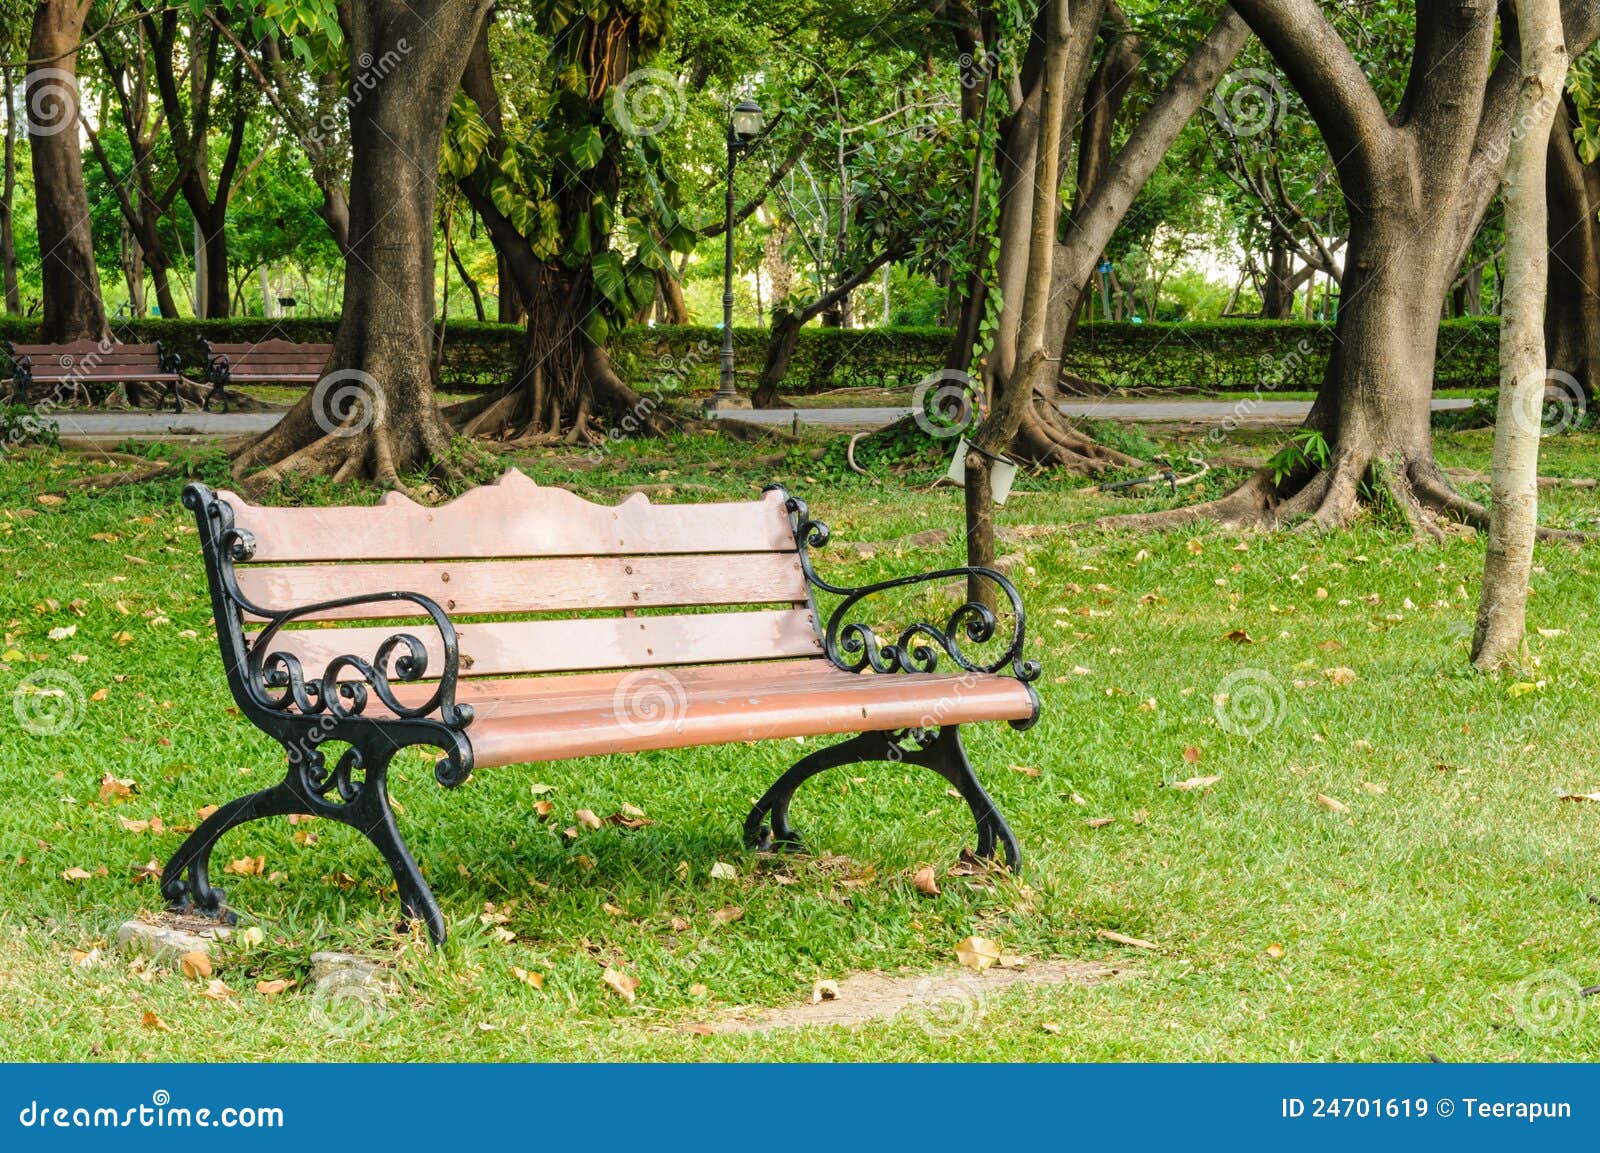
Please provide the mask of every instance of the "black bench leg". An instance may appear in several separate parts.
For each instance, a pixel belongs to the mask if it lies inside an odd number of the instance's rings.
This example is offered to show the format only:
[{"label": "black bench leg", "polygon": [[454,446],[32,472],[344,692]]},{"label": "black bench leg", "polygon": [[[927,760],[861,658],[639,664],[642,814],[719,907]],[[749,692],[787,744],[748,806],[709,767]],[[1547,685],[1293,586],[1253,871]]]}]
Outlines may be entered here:
[{"label": "black bench leg", "polygon": [[928,768],[947,780],[968,803],[976,824],[978,837],[977,854],[981,857],[994,857],[997,847],[1003,849],[1008,867],[1020,868],[1022,854],[1014,836],[993,801],[979,783],[962,746],[957,726],[945,726],[933,733],[924,731],[867,733],[817,751],[797,762],[760,798],[747,817],[744,830],[746,845],[754,849],[803,848],[801,836],[788,824],[789,806],[798,787],[811,777],[834,767],[871,761],[906,762]]},{"label": "black bench leg", "polygon": [[266,817],[298,813],[315,814],[361,831],[379,850],[392,871],[406,916],[423,921],[436,945],[444,942],[447,934],[444,916],[400,834],[386,791],[387,754],[377,754],[368,765],[360,751],[351,747],[333,770],[326,772],[320,753],[299,762],[293,753],[286,778],[278,784],[228,803],[207,818],[182,844],[163,869],[162,893],[173,910],[212,917],[231,923],[235,917],[226,909],[225,892],[209,883],[210,856],[220,838],[235,826]]}]

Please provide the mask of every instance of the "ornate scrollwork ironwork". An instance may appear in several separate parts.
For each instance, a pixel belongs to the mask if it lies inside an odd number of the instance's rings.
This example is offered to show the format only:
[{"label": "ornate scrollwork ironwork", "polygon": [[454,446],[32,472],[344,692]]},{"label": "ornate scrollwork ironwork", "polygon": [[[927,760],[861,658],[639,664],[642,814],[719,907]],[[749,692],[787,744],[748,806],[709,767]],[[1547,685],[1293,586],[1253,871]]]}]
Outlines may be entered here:
[{"label": "ornate scrollwork ironwork", "polygon": [[[229,672],[248,701],[265,714],[319,716],[342,722],[361,717],[374,697],[398,720],[436,720],[456,732],[472,723],[472,707],[454,701],[460,662],[456,631],[441,606],[424,594],[398,591],[343,597],[279,611],[253,603],[239,587],[233,564],[253,559],[258,542],[249,531],[234,526],[232,508],[204,485],[187,486],[183,501],[200,518],[208,565],[214,580],[219,630],[225,630],[237,646]],[[411,632],[396,632],[381,643],[371,659],[351,654],[337,656],[324,668],[320,677],[309,678],[295,654],[271,648],[275,637],[290,622],[354,606],[392,604],[396,602],[412,603],[428,616],[439,635],[443,660],[436,689],[423,703],[407,706],[394,693],[393,684],[421,681],[429,671],[430,660],[426,644]],[[262,619],[265,625],[253,637],[245,638],[241,625],[243,614]],[[470,762],[461,772],[470,774]]]},{"label": "ornate scrollwork ironwork", "polygon": [[[831,536],[827,525],[811,518],[805,501],[788,493],[780,484],[766,487],[782,493],[793,528],[802,570],[810,586],[844,598],[831,612],[821,634],[827,658],[846,672],[927,673],[936,672],[944,656],[965,672],[1006,673],[1027,684],[1041,675],[1040,663],[1023,657],[1026,619],[1021,596],[1005,576],[994,569],[972,566],[947,568],[855,587],[834,584],[816,575],[808,550],[825,546]],[[983,603],[970,601],[958,606],[942,625],[921,621],[904,627],[893,641],[883,641],[869,623],[848,619],[853,610],[872,594],[917,584],[974,577],[992,582],[1010,604],[1014,630],[1003,651],[994,659],[983,659],[969,653],[963,645],[980,645],[994,640],[1001,628],[996,613]]]}]

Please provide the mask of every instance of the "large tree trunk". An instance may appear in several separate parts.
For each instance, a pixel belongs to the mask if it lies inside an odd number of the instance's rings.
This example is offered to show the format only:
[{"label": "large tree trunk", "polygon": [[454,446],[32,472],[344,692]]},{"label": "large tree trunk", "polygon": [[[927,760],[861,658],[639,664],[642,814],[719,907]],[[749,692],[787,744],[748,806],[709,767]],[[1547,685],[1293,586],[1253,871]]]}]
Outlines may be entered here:
[{"label": "large tree trunk", "polygon": [[[1218,501],[1144,516],[1105,518],[1107,527],[1161,528],[1208,518],[1230,525],[1268,527],[1303,520],[1324,529],[1343,526],[1360,510],[1366,493],[1384,492],[1419,535],[1441,536],[1446,516],[1488,528],[1486,510],[1452,490],[1433,458],[1429,419],[1439,317],[1452,282],[1500,181],[1520,82],[1520,66],[1513,55],[1494,60],[1495,9],[1470,2],[1419,7],[1410,80],[1399,110],[1392,117],[1314,0],[1232,0],[1282,66],[1316,120],[1336,164],[1351,223],[1333,351],[1305,429],[1320,436],[1326,455],[1290,449],[1292,468],[1258,472],[1242,488]],[[1581,53],[1600,32],[1600,7],[1572,0],[1565,25],[1570,49]]]},{"label": "large tree trunk", "polygon": [[1293,284],[1290,253],[1287,245],[1279,234],[1273,229],[1269,240],[1267,266],[1263,289],[1262,317],[1266,319],[1287,320],[1292,319],[1295,294]]},{"label": "large tree trunk", "polygon": [[[471,42],[457,31],[482,19],[489,0],[357,0],[343,10],[350,56],[373,69],[394,68],[394,75],[373,73],[361,100],[352,102],[351,248],[346,268],[343,308],[327,376],[272,429],[235,460],[236,473],[267,465],[250,479],[259,485],[293,474],[331,474],[337,480],[366,477],[386,486],[399,486],[401,474],[440,467],[453,435],[436,402],[430,352],[434,299],[435,176],[431,161],[419,169],[418,158],[438,157],[446,118]],[[364,82],[360,67],[351,83]]]},{"label": "large tree trunk", "polygon": [[1576,116],[1565,100],[1557,109],[1551,134],[1547,178],[1550,252],[1545,337],[1550,368],[1570,375],[1591,402],[1600,388],[1600,164],[1584,164],[1578,155],[1572,136]]},{"label": "large tree trunk", "polygon": [[1492,502],[1484,571],[1472,655],[1474,665],[1491,669],[1513,657],[1521,646],[1537,524],[1537,466],[1546,373],[1543,325],[1548,254],[1547,247],[1546,163],[1551,124],[1560,105],[1567,67],[1559,0],[1515,0],[1524,76],[1518,98],[1518,132],[1512,134],[1504,184],[1507,277],[1501,315],[1501,374],[1491,474]]},{"label": "large tree trunk", "polygon": [[41,340],[50,342],[109,338],[95,260],[79,142],[76,61],[88,0],[42,0],[36,7],[28,56],[32,63],[26,73],[25,101],[29,112],[29,133],[43,289]]}]

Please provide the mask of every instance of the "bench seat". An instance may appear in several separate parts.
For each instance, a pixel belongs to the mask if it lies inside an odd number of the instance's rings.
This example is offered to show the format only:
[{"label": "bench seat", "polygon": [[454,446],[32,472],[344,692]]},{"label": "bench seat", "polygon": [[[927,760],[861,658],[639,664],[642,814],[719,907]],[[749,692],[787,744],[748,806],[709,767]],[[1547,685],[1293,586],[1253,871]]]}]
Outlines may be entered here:
[{"label": "bench seat", "polygon": [[[476,712],[470,730],[475,766],[482,768],[599,755],[808,736],[935,727],[944,724],[1027,720],[1036,708],[1027,687],[1013,678],[989,674],[932,674],[868,675],[846,672],[821,658],[810,660],[467,682],[456,697]],[[427,694],[416,686],[396,686],[403,703],[420,703]]]},{"label": "bench seat", "polygon": [[[209,883],[209,857],[219,838],[234,826],[276,814],[312,813],[360,830],[390,864],[404,909],[442,941],[445,917],[403,841],[388,796],[388,767],[397,752],[415,745],[439,750],[434,777],[447,788],[465,785],[476,770],[578,757],[838,734],[857,735],[809,749],[747,812],[742,835],[750,848],[802,847],[788,820],[790,800],[803,781],[830,768],[873,761],[922,766],[941,776],[973,812],[979,854],[1021,862],[1017,841],[973,772],[958,734],[962,723],[1005,722],[1025,730],[1038,715],[1038,662],[1027,659],[1023,602],[1003,575],[987,568],[951,568],[851,587],[818,577],[809,554],[829,537],[799,499],[772,485],[757,500],[654,506],[640,495],[607,507],[512,473],[436,508],[390,492],[377,507],[266,508],[196,483],[183,497],[195,513],[225,674],[238,711],[283,746],[288,767],[282,782],[223,805],[193,832],[163,869],[162,891],[174,908],[225,917],[224,893]],[[926,598],[958,601],[969,580],[993,586],[995,605],[971,601],[921,621]],[[889,613],[893,626],[861,619],[868,611]]]}]

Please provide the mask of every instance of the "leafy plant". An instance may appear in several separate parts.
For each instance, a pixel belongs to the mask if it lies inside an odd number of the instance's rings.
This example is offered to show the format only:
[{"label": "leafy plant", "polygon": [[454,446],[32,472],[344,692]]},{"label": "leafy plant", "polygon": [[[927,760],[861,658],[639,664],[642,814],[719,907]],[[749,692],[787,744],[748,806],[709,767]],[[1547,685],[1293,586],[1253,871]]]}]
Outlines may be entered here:
[{"label": "leafy plant", "polygon": [[1267,465],[1271,470],[1275,484],[1280,484],[1289,477],[1304,470],[1312,468],[1321,469],[1327,465],[1331,456],[1331,450],[1323,434],[1315,429],[1300,429],[1293,434],[1289,444],[1268,460]]}]

